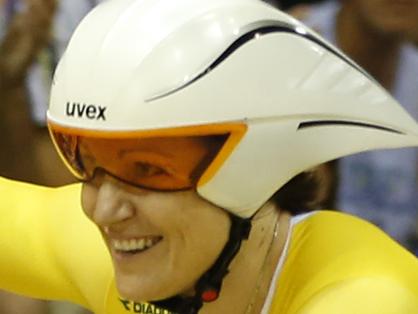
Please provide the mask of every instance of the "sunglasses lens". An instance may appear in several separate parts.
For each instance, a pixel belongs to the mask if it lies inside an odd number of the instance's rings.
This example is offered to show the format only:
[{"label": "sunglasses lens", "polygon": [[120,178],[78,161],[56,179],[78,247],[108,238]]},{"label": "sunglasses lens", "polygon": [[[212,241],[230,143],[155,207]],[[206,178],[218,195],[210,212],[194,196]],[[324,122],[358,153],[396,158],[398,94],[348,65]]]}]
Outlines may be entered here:
[{"label": "sunglasses lens", "polygon": [[228,138],[229,134],[192,136],[136,137],[107,138],[101,137],[76,135],[56,130],[50,124],[50,133],[61,156],[72,173],[80,180],[88,181],[93,178],[96,169],[101,168],[111,175],[130,184],[154,190],[181,190],[194,188],[202,175],[220,151]]}]

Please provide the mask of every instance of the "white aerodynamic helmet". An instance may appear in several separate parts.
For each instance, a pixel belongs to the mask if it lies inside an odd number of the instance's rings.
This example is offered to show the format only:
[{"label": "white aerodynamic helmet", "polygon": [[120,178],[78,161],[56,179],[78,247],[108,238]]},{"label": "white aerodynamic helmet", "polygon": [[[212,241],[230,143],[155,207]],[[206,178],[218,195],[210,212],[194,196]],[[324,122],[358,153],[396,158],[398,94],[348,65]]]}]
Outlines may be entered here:
[{"label": "white aerodynamic helmet", "polygon": [[[345,55],[296,20],[266,4],[256,0],[119,0],[106,1],[93,10],[78,27],[55,74],[48,114],[49,126],[57,147],[72,170],[80,179],[88,179],[96,168],[102,168],[125,181],[150,188],[171,190],[194,187],[201,197],[243,218],[251,217],[271,196],[294,176],[314,166],[339,157],[366,150],[418,145],[418,125],[385,90]],[[181,139],[216,136],[221,143],[210,148],[210,159],[204,153],[188,165],[171,165],[169,169],[144,169],[144,161],[141,170],[149,176],[180,172],[181,176],[165,186],[163,180],[139,179],[133,167],[138,165],[134,157],[128,161],[118,160],[123,151],[134,149],[141,140],[166,140],[175,160],[189,163],[187,157],[196,153],[185,151],[177,141]],[[188,175],[194,172],[193,181]]]}]

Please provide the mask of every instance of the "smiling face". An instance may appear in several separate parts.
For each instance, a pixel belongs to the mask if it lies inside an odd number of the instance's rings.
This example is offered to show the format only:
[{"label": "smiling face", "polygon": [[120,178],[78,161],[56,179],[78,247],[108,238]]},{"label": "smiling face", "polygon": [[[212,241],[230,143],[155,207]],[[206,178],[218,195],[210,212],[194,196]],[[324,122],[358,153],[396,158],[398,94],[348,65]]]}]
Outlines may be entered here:
[{"label": "smiling face", "polygon": [[84,181],[82,196],[82,206],[86,214],[99,228],[113,259],[117,287],[122,297],[135,301],[152,301],[164,299],[175,295],[192,293],[197,280],[214,264],[229,238],[230,218],[227,212],[203,199],[196,192],[198,181],[219,153],[228,137],[228,132],[211,133],[200,135],[189,135],[188,130],[164,130],[153,132],[98,132],[50,126],[53,139],[62,157],[70,169],[79,179]]},{"label": "smiling face", "polygon": [[[82,195],[82,203],[85,213],[99,228],[111,254],[114,264],[117,287],[123,297],[138,301],[163,299],[177,294],[190,292],[197,280],[215,261],[225,245],[229,235],[230,222],[229,215],[223,210],[200,198],[193,189],[175,192],[159,192],[132,186],[109,175],[104,171],[99,169],[92,180],[84,185]],[[148,158],[151,150],[142,145],[138,152],[131,155],[140,161],[140,172],[151,180],[167,175],[164,165],[167,154],[152,148],[153,159]],[[198,154],[201,149],[200,144],[190,142],[183,149],[193,154]],[[158,160],[158,164],[153,166],[153,160]],[[170,166],[168,173],[175,167]]]}]

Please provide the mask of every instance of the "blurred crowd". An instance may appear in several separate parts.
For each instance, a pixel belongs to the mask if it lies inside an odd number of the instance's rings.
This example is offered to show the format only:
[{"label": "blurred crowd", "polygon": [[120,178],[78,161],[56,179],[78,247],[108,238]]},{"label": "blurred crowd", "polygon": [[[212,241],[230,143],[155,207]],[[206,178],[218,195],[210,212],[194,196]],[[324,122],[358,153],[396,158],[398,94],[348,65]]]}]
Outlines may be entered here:
[{"label": "blurred crowd", "polygon": [[[0,143],[3,152],[0,156],[0,176],[53,186],[71,183],[73,179],[61,163],[49,139],[45,123],[45,113],[48,101],[49,89],[54,69],[68,42],[73,31],[85,14],[98,4],[99,0],[0,0],[0,135]],[[391,0],[366,0],[287,1],[265,0],[270,4],[285,10],[305,23],[337,46],[370,73],[378,81],[418,120],[418,0],[399,1]],[[332,186],[325,206],[331,209],[335,208],[359,215],[377,224],[411,251],[418,254],[418,149],[405,149],[394,151],[382,151],[357,155],[328,163],[326,167]],[[83,309],[64,303],[48,303],[0,293],[0,313],[33,314],[59,313],[64,314],[87,313]]]},{"label": "blurred crowd", "polygon": [[[67,44],[72,33],[82,17],[98,3],[94,0],[0,0],[0,97],[1,101],[0,110],[0,144],[3,152],[0,156],[0,175],[6,177],[52,186],[56,186],[69,183],[73,181],[72,177],[63,166],[57,155],[49,138],[45,123],[45,113],[48,101],[50,86],[54,69]],[[59,314],[83,314],[88,312],[76,306],[67,303],[38,301],[5,293],[0,293],[0,313],[5,314]]]}]

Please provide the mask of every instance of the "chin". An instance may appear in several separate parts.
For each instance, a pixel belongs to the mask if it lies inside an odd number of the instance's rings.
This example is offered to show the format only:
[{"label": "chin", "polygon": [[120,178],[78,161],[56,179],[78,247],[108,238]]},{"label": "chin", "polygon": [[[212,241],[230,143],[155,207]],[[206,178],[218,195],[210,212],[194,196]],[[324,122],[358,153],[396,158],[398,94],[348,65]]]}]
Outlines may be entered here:
[{"label": "chin", "polygon": [[140,302],[145,302],[162,300],[173,296],[178,293],[173,291],[173,287],[167,284],[162,283],[157,280],[153,280],[149,278],[145,278],[132,276],[120,276],[116,275],[116,286],[119,293],[122,298],[133,301]]}]

